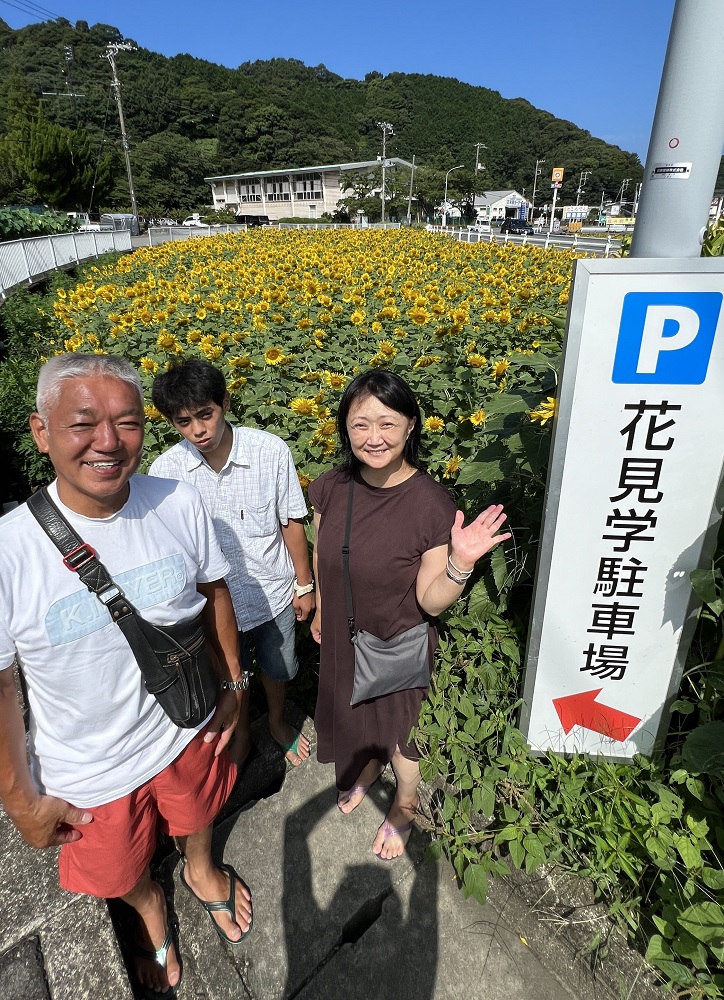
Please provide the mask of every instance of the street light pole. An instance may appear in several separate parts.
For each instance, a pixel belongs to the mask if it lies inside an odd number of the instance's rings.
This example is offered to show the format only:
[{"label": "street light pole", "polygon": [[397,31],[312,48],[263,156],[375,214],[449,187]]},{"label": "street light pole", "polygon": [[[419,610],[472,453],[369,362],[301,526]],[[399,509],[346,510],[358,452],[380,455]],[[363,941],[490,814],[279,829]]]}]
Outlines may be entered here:
[{"label": "street light pole", "polygon": [[376,123],[382,130],[382,158],[381,162],[382,168],[381,199],[381,221],[384,226],[385,220],[385,182],[386,160],[386,139],[388,134],[393,135],[393,127],[389,122],[382,121]]},{"label": "street light pole", "polygon": [[536,162],[534,174],[534,180],[531,204],[531,217],[529,221],[533,221],[535,206],[535,198],[536,194],[537,178],[541,173],[541,164],[545,163],[545,159],[537,159]]},{"label": "street light pole", "polygon": [[444,228],[446,225],[447,202],[448,182],[449,174],[455,170],[461,169],[465,166],[462,164],[449,169],[446,173],[445,178],[444,197],[443,201],[442,224]]},{"label": "street light pole", "polygon": [[476,175],[479,169],[480,169],[479,160],[480,149],[487,149],[486,145],[480,142],[475,144],[476,154],[475,167],[475,171]]}]

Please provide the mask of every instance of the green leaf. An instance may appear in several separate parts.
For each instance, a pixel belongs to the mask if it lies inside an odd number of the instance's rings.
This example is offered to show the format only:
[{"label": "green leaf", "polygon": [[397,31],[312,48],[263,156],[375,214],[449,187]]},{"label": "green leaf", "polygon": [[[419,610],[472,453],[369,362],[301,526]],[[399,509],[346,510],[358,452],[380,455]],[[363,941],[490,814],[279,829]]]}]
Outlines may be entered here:
[{"label": "green leaf", "polygon": [[678,923],[698,940],[708,944],[721,945],[724,938],[724,910],[721,905],[712,901],[699,903],[689,907],[679,914]]},{"label": "green leaf", "polygon": [[485,905],[487,894],[487,874],[480,864],[469,864],[465,870],[463,880],[463,888],[465,897],[473,896],[481,905]]},{"label": "green leaf", "polygon": [[486,462],[467,462],[463,465],[457,478],[456,483],[462,485],[467,485],[475,483],[491,483],[499,481],[503,479],[505,475],[501,460]]},{"label": "green leaf", "polygon": [[705,885],[709,888],[716,891],[724,889],[724,870],[705,867],[701,873],[701,878]]},{"label": "green leaf", "polygon": [[442,855],[442,846],[439,841],[434,841],[430,842],[426,849],[424,857],[426,861],[438,861]]},{"label": "green leaf", "polygon": [[521,869],[525,860],[526,852],[521,842],[514,840],[509,843],[509,852],[512,860],[516,868]]},{"label": "green leaf", "polygon": [[699,850],[689,837],[682,835],[675,835],[674,840],[676,848],[685,866],[689,870],[698,870],[702,865],[702,858]]},{"label": "green leaf", "polygon": [[714,721],[698,727],[690,733],[686,739],[681,752],[682,760],[693,771],[704,773],[720,778],[724,777],[724,722]]}]

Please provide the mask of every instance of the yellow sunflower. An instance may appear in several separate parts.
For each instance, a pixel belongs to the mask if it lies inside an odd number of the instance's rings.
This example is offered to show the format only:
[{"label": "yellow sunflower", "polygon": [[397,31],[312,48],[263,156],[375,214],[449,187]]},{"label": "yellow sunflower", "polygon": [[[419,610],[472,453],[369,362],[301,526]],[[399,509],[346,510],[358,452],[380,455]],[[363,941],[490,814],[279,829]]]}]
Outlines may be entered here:
[{"label": "yellow sunflower", "polygon": [[281,349],[277,347],[269,347],[264,354],[265,363],[269,365],[277,365],[283,362],[284,358],[284,355]]},{"label": "yellow sunflower", "polygon": [[556,409],[556,401],[554,397],[548,397],[537,409],[530,411],[529,415],[532,421],[536,421],[543,425],[555,415]]},{"label": "yellow sunflower", "polygon": [[439,433],[444,429],[445,423],[441,417],[437,416],[431,416],[425,419],[424,426],[426,430],[433,433]]}]

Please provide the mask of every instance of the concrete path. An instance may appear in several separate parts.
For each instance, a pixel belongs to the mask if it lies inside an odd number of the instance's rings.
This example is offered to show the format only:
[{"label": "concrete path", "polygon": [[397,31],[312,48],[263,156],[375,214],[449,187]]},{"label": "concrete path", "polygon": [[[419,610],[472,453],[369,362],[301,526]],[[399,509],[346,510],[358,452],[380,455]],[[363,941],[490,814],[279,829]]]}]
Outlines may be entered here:
[{"label": "concrete path", "polygon": [[[621,999],[647,1000],[654,996],[637,955],[624,950],[605,973],[580,954],[604,917],[585,897],[574,903],[575,919],[567,919],[572,903],[562,901],[547,878],[494,881],[487,906],[463,898],[449,863],[424,861],[427,836],[415,829],[405,856],[383,863],[371,853],[371,842],[391,800],[391,787],[379,781],[356,811],[346,817],[337,810],[333,767],[310,761],[297,768],[288,767],[261,720],[254,725],[257,753],[247,766],[214,836],[217,856],[232,864],[249,884],[254,900],[254,928],[242,945],[230,946],[218,939],[210,919],[179,882],[179,857],[169,846],[157,869],[178,918],[184,972],[178,1000],[510,1000]],[[102,902],[63,893],[56,885],[54,852],[36,852],[24,846],[5,817],[0,817],[0,1000],[129,1000],[132,996],[107,908]],[[580,948],[566,931],[583,924]],[[313,741],[313,728],[307,719],[304,730]]]}]

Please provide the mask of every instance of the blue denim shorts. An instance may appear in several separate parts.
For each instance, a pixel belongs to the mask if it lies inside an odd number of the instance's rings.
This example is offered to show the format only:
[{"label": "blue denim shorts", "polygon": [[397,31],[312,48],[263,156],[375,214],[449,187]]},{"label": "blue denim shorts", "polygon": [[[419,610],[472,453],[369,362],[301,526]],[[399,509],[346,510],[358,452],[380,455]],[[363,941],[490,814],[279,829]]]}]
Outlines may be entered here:
[{"label": "blue denim shorts", "polygon": [[288,682],[296,676],[299,667],[295,649],[295,636],[296,618],[294,609],[290,603],[278,616],[251,629],[239,633],[242,670],[251,670],[252,648],[255,649],[257,665],[264,674],[273,680],[281,682]]}]

